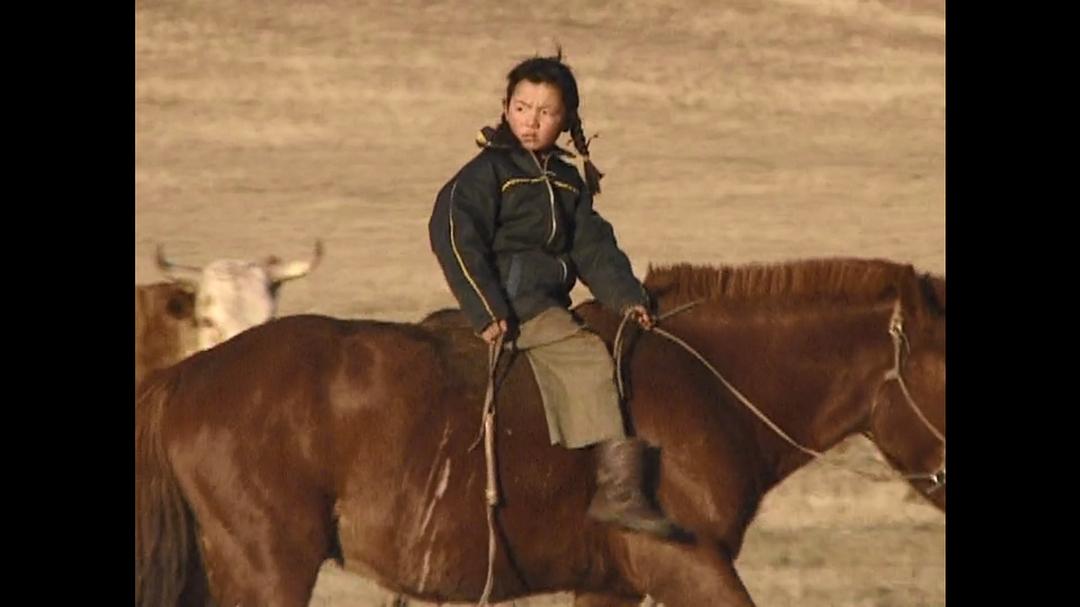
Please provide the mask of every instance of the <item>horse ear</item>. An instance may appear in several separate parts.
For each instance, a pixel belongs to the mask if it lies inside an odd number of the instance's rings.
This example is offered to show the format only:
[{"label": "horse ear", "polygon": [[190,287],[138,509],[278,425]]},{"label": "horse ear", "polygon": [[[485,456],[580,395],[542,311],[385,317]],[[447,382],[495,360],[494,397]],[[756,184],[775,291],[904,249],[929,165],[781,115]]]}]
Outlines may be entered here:
[{"label": "horse ear", "polygon": [[895,296],[899,297],[902,307],[911,317],[916,319],[922,316],[933,307],[936,307],[931,297],[927,296],[923,275],[917,272],[912,264],[905,264],[903,268],[903,275],[901,280],[893,286],[896,292]]},{"label": "horse ear", "polygon": [[944,276],[937,276],[930,273],[924,273],[920,281],[925,295],[943,315],[945,313],[946,289],[946,282]]}]

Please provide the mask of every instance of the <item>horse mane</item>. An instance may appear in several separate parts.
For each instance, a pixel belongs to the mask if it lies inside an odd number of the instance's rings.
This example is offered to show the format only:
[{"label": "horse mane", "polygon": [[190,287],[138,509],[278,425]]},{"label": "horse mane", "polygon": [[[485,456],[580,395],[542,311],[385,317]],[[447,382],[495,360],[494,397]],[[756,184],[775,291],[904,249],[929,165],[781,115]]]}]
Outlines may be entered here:
[{"label": "horse mane", "polygon": [[912,265],[880,259],[824,258],[771,263],[755,263],[739,266],[706,266],[683,263],[665,266],[649,266],[644,282],[645,288],[667,309],[697,300],[718,301],[734,305],[742,303],[779,308],[817,303],[875,303],[900,297],[906,307],[918,313],[928,310],[938,315],[944,316],[945,280],[943,276],[917,273]]}]

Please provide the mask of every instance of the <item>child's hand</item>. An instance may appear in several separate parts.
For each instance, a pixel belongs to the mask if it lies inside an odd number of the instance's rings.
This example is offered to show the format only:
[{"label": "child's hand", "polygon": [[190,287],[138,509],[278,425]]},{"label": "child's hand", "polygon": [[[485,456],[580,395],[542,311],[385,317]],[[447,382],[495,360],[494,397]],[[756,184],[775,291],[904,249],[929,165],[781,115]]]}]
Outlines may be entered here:
[{"label": "child's hand", "polygon": [[480,336],[484,341],[490,345],[494,343],[497,338],[506,334],[508,327],[506,320],[498,320],[490,324],[481,332]]},{"label": "child's hand", "polygon": [[638,304],[629,307],[626,309],[643,328],[647,330],[652,329],[656,323],[655,319],[645,306]]}]

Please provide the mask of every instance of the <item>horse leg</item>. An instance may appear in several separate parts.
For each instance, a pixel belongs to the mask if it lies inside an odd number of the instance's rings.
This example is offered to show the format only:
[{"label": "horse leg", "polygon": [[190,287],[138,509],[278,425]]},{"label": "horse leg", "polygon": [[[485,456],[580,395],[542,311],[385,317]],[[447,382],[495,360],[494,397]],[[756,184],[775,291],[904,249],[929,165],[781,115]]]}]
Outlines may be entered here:
[{"label": "horse leg", "polygon": [[294,519],[277,521],[262,529],[227,527],[216,519],[203,526],[200,538],[204,564],[211,593],[222,607],[237,605],[248,606],[304,607],[308,605],[325,552],[317,538],[322,532],[313,533],[312,525],[300,515]]},{"label": "horse leg", "polygon": [[664,542],[641,535],[626,538],[625,562],[620,567],[631,586],[647,594],[666,607],[689,607],[703,605],[713,605],[727,607],[754,607],[754,603],[726,551],[721,547],[704,543],[693,545]]},{"label": "horse leg", "polygon": [[330,502],[315,488],[289,481],[287,476],[257,472],[242,480],[220,482],[220,470],[199,469],[198,465],[178,465],[177,475],[198,525],[198,538],[210,593],[221,607],[245,606],[307,607],[321,565],[331,554],[334,529]]},{"label": "horse leg", "polygon": [[641,598],[630,598],[623,596],[606,594],[588,593],[575,593],[573,607],[638,607],[641,603]]}]

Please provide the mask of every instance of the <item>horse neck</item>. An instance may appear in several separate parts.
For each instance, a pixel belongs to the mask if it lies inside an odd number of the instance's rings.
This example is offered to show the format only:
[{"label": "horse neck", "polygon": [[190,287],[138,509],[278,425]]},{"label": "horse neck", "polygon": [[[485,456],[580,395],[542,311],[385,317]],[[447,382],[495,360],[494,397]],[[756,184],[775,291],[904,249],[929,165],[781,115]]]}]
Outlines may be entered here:
[{"label": "horse neck", "polygon": [[[894,308],[892,302],[770,311],[747,309],[739,311],[724,310],[715,304],[703,304],[700,309],[670,323],[670,329],[693,346],[768,419],[802,447],[822,453],[851,435],[865,430],[874,393],[893,363],[892,343],[887,329]],[[811,456],[793,446],[756,417],[753,412],[723,385],[719,386],[723,406],[738,407],[750,420],[764,465],[776,483],[809,461]]]}]

